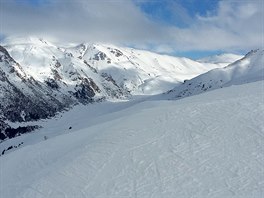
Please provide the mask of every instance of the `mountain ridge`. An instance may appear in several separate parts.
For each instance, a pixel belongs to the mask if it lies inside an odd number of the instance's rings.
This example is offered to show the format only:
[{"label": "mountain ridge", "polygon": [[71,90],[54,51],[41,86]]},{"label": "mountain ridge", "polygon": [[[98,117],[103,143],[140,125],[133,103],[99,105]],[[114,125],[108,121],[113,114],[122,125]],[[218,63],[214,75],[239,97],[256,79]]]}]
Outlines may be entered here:
[{"label": "mountain ridge", "polygon": [[241,84],[262,80],[264,79],[264,49],[256,49],[258,50],[253,50],[248,53],[242,58],[232,63],[227,66],[222,68],[218,68],[211,70],[192,79],[184,81],[184,83],[177,86],[173,89],[164,94],[168,99],[173,99],[186,97],[198,94],[220,88],[227,87],[232,85]]},{"label": "mountain ridge", "polygon": [[[215,68],[222,67],[218,64],[210,63],[202,63],[186,58],[173,57],[166,55],[160,55],[152,52],[130,48],[118,47],[110,44],[82,43],[77,45],[69,44],[65,44],[66,47],[58,46],[43,39],[32,37],[27,38],[9,38],[2,44],[0,58],[0,97],[1,101],[0,115],[3,123],[5,119],[14,122],[22,122],[53,117],[56,113],[69,108],[74,105],[80,104],[89,104],[97,101],[110,100],[128,99],[136,95],[151,95],[161,93],[170,89],[187,79],[190,79],[200,74]],[[8,126],[2,124],[1,134],[4,134],[1,139],[9,137],[5,131]]]}]

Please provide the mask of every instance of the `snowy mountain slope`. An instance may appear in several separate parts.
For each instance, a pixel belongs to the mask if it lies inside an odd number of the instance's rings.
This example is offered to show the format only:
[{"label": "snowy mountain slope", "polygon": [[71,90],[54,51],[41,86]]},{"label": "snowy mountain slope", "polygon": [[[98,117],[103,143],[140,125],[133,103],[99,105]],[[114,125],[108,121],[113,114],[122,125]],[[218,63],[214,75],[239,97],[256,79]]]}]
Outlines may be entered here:
[{"label": "snowy mountain slope", "polygon": [[264,50],[256,50],[249,52],[246,56],[239,60],[227,66],[228,67],[214,69],[206,73],[200,75],[190,80],[186,81],[173,89],[167,92],[164,96],[170,99],[186,97],[192,95],[203,93],[203,92],[213,90],[219,88],[230,86],[236,84],[240,84],[262,80],[264,79]]},{"label": "snowy mountain slope", "polygon": [[[124,48],[115,46],[108,44],[94,44],[84,43],[76,46],[68,47],[58,47],[42,39],[32,38],[14,38],[5,40],[4,46],[15,60],[22,65],[25,71],[39,81],[44,81],[48,78],[58,74],[62,78],[61,81],[65,83],[71,82],[80,75],[86,74],[92,78],[102,91],[100,84],[102,78],[107,79],[112,81],[121,88],[125,89],[133,94],[154,94],[159,92],[155,91],[151,91],[159,82],[163,82],[164,86],[163,92],[171,88],[173,83],[181,82],[184,80],[192,78],[211,69],[219,67],[217,64],[205,63],[201,63],[185,58],[178,58],[130,48]],[[169,83],[166,87],[165,82]],[[100,74],[99,78],[96,73]]]},{"label": "snowy mountain slope", "polygon": [[35,127],[30,126],[30,127],[19,128],[18,130],[9,128],[9,126],[3,122],[6,120],[13,121],[26,121],[49,117],[54,116],[56,112],[62,110],[66,106],[70,105],[73,102],[62,93],[55,94],[53,91],[43,84],[37,81],[33,78],[25,73],[21,65],[16,62],[9,54],[6,49],[0,46],[0,101],[1,99],[0,108],[0,117],[1,121],[0,130],[0,141],[8,137],[10,138],[20,133],[27,131],[31,131]]},{"label": "snowy mountain slope", "polygon": [[[104,54],[105,54],[107,61],[100,61],[93,64],[99,70],[107,73],[111,75],[116,81],[120,85],[129,89],[132,93],[137,94],[152,94],[159,93],[155,88],[158,84],[158,87],[161,81],[169,83],[165,89],[170,86],[172,86],[172,83],[181,82],[186,79],[189,79],[213,68],[219,67],[214,64],[202,64],[191,60],[186,58],[180,58],[161,55],[146,51],[124,48],[117,47],[109,45],[95,45],[96,48]],[[88,59],[90,56],[87,57],[85,53],[84,58]],[[106,62],[111,62],[110,66]]]},{"label": "snowy mountain slope", "polygon": [[[179,58],[156,54],[151,52],[127,48],[122,48],[111,45],[101,44],[86,44],[57,46],[43,39],[31,37],[25,38],[11,37],[2,42],[0,57],[0,98],[1,102],[0,107],[0,114],[1,122],[5,121],[29,121],[36,120],[53,116],[58,112],[68,108],[76,104],[87,104],[95,101],[125,99],[129,98],[132,95],[144,95],[161,93],[172,88],[178,83],[191,78],[207,71],[220,66],[216,64],[206,63],[203,64],[186,58]],[[0,140],[20,134],[19,130],[11,129],[11,133],[7,132],[7,125],[1,123],[0,134]]]},{"label": "snowy mountain slope", "polygon": [[220,54],[207,57],[202,58],[196,61],[203,63],[211,63],[220,64],[224,64],[225,66],[234,62],[244,57],[241,55],[236,54],[224,53],[225,54]]},{"label": "snowy mountain slope", "polygon": [[[26,146],[8,154],[1,156],[1,178],[0,191],[2,197],[24,198],[49,197],[106,197],[110,198],[123,197],[162,197],[166,198],[177,197],[199,197],[203,198],[242,197],[260,198],[263,194],[264,184],[263,172],[264,162],[263,146],[264,128],[263,121],[264,117],[263,88],[263,81],[234,86],[175,101],[159,101],[145,102],[115,113],[115,119],[98,125],[88,126],[78,130]],[[84,118],[92,112],[84,111],[82,115],[73,113],[71,117],[72,122],[79,120],[78,116]],[[63,124],[57,124],[55,131],[65,131]],[[13,141],[17,138],[9,140]]]},{"label": "snowy mountain slope", "polygon": [[[100,98],[100,97],[109,95],[106,93],[101,81],[105,80],[104,84],[107,88],[112,90],[113,94],[117,94],[120,98],[123,94],[119,87],[118,87],[108,80],[103,78],[97,74],[97,71],[88,64],[85,60],[81,60],[76,57],[74,58],[72,54],[65,49],[57,47],[54,45],[47,42],[42,39],[30,38],[30,43],[27,39],[24,43],[20,40],[11,42],[11,44],[6,44],[5,47],[9,52],[11,56],[21,64],[26,73],[32,76],[37,80],[41,82],[44,82],[56,89],[59,89],[63,92],[76,92],[76,90],[80,90],[84,84],[94,85],[94,90],[91,90],[91,96]],[[76,86],[79,86],[80,89],[77,89]]]},{"label": "snowy mountain slope", "polygon": [[[39,111],[46,106],[56,104],[59,106],[53,108],[60,108],[59,105],[63,103],[63,104],[67,104],[67,100],[59,97],[55,98],[56,97],[52,90],[40,82],[35,80],[32,76],[28,75],[23,69],[20,64],[15,61],[9,54],[6,49],[0,46],[0,75],[1,79],[0,86],[1,106],[0,111],[4,112],[7,108],[10,112],[4,114],[8,119],[12,121],[16,121],[17,119],[15,113],[21,113],[19,112],[12,112],[21,107],[21,111],[28,109],[29,107],[33,107],[34,103],[33,100],[37,100],[35,105],[39,104],[43,101],[42,107],[35,107]],[[17,121],[27,121],[31,119],[30,115],[26,114],[22,117]],[[48,112],[48,109],[44,109],[43,112]],[[10,107],[11,104],[13,107],[13,111]],[[30,108],[33,112],[35,108]],[[19,97],[22,101],[18,101]],[[32,117],[36,116],[32,113]],[[52,104],[48,102],[53,101]]]},{"label": "snowy mountain slope", "polygon": [[[59,70],[60,67],[63,67],[52,54],[52,50],[57,51],[57,47],[56,49],[42,40],[38,40],[38,44],[35,40],[33,44],[23,43],[14,45],[12,49],[16,49],[14,55],[20,63],[16,62],[5,48],[0,45],[0,98],[1,102],[0,107],[0,116],[1,120],[0,135],[0,140],[13,137],[22,133],[32,131],[32,126],[21,128],[11,128],[3,122],[10,121],[28,121],[48,118],[55,115],[56,113],[76,104],[81,103],[85,104],[102,99],[105,97],[122,97],[127,91],[123,91],[111,81],[106,79],[102,82],[98,80],[98,75],[84,73],[81,67],[78,71],[72,67],[67,68],[68,64],[61,70],[66,69],[64,73]],[[46,59],[50,55],[50,62]],[[69,66],[74,66],[71,62]],[[97,80],[95,84],[93,78]],[[99,88],[96,83],[100,84]],[[94,74],[94,71],[89,72]]]}]

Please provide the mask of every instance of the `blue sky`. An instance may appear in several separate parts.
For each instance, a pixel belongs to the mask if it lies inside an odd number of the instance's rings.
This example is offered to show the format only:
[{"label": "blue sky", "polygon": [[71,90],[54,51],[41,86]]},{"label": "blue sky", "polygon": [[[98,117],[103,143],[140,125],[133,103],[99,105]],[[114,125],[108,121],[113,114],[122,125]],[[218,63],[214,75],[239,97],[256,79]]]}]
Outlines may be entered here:
[{"label": "blue sky", "polygon": [[[219,0],[146,0],[138,0],[134,0],[134,3],[152,20],[169,25],[176,25],[180,27],[185,27],[190,25],[191,19],[197,15],[197,14],[201,15],[205,15],[209,12],[214,12],[216,11]],[[18,3],[38,7],[44,6],[53,1],[51,0],[16,0]],[[101,0],[102,4],[106,0]],[[65,0],[66,2],[69,0]],[[118,0],[121,1],[123,0]]]},{"label": "blue sky", "polygon": [[[173,3],[177,4],[186,9],[186,10],[191,16],[195,16],[197,14],[205,15],[208,11],[216,10],[219,0],[159,0],[139,1],[135,0],[134,2],[141,7],[142,10],[146,13],[151,15],[155,18],[164,21],[174,22],[174,18],[172,13],[170,13],[174,11],[170,8],[171,3]],[[19,3],[24,4],[29,4],[35,6],[42,6],[51,2],[53,0],[15,0]]]},{"label": "blue sky", "polygon": [[235,0],[7,0],[0,0],[1,17],[0,22],[0,35],[9,36],[38,36],[64,42],[107,42],[122,45],[130,46],[155,51],[161,53],[198,58],[208,55],[225,52],[240,53],[244,53],[251,49],[263,47],[263,27],[259,24],[264,24],[263,18],[264,6],[263,0],[243,0],[239,1]]},{"label": "blue sky", "polygon": [[[204,0],[200,1],[194,0],[155,0],[153,1],[148,1],[139,3],[140,8],[143,12],[147,14],[150,19],[154,20],[169,26],[172,25],[179,27],[185,28],[190,26],[194,23],[194,19],[196,15],[206,16],[209,13],[216,12],[219,0]],[[194,51],[190,50],[188,51],[175,51],[171,53],[172,55],[179,56],[189,57],[195,59],[203,57],[210,56],[216,54],[225,53],[221,50],[199,51]],[[244,53],[242,50],[236,53]]]},{"label": "blue sky", "polygon": [[46,3],[47,2],[49,1],[43,0],[17,0],[18,3],[26,4],[30,4],[34,6],[40,6]]},{"label": "blue sky", "polygon": [[197,14],[201,15],[205,15],[209,12],[208,11],[212,12],[216,10],[218,4],[218,0],[204,0],[200,1],[194,0],[160,0],[161,1],[155,0],[157,1],[152,1],[142,2],[138,4],[145,13],[155,20],[157,20],[163,23],[165,23],[169,25],[176,25],[181,27],[185,27],[190,25],[191,19],[195,17]]}]

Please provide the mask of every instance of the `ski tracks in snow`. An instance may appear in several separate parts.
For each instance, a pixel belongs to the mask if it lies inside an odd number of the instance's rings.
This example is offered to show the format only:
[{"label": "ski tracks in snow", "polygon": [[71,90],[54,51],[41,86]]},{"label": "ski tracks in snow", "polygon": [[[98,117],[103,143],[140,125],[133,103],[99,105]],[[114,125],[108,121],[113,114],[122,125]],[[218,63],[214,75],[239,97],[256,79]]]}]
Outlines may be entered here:
[{"label": "ski tracks in snow", "polygon": [[[23,186],[23,191],[16,192],[17,197],[33,198],[56,197],[69,198],[73,197],[80,198],[145,198],[199,197],[204,198],[237,197],[254,197],[259,198],[263,195],[264,183],[264,167],[263,136],[264,104],[259,96],[249,96],[238,99],[234,98],[211,101],[201,101],[190,103],[169,102],[158,107],[143,109],[135,113],[99,126],[91,127],[79,132],[78,140],[76,145],[76,133],[65,135],[66,142],[72,151],[70,155],[59,150],[64,148],[63,144],[56,148],[54,152],[61,152],[58,162],[51,168],[45,167],[48,154],[40,150],[38,155],[39,171],[45,173],[40,175],[25,186]],[[33,159],[25,157],[27,163],[33,163]],[[87,131],[93,131],[93,135],[88,135]],[[16,155],[16,151],[6,156]],[[29,168],[26,164],[24,169]],[[58,136],[58,140],[63,141]]]}]

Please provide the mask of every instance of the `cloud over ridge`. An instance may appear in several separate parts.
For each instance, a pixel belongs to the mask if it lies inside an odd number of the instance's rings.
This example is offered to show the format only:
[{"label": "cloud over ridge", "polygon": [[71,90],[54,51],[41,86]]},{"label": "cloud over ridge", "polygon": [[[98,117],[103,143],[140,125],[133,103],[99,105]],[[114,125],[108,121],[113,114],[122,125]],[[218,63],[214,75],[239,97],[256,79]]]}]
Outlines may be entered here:
[{"label": "cloud over ridge", "polygon": [[164,23],[154,20],[152,16],[141,9],[142,3],[147,4],[150,0],[105,1],[85,0],[57,0],[49,1],[51,0],[34,1],[38,4],[31,4],[32,0],[23,2],[15,0],[1,0],[0,7],[0,33],[7,36],[12,35],[18,35],[23,36],[32,35],[51,38],[64,41],[77,42],[107,42],[127,45],[138,46],[142,48],[151,48],[155,51],[163,52],[197,50],[222,50],[229,51],[241,49],[247,50],[254,48],[263,47],[264,4],[261,0],[231,1],[223,0],[219,1],[214,11],[209,10],[206,14],[202,16],[197,13],[193,16],[187,13],[183,7],[180,0],[170,1],[165,1],[167,5],[176,8],[171,10],[171,12],[179,12],[183,19],[188,19],[188,25],[183,27],[173,23]]}]

